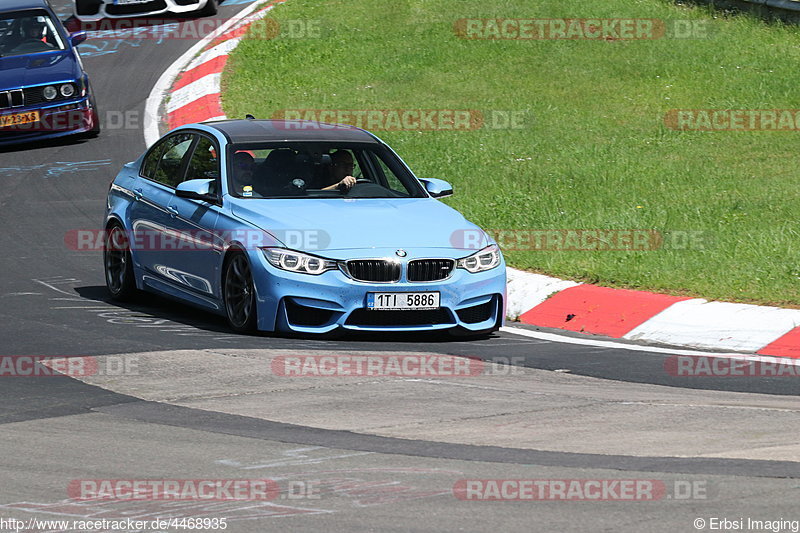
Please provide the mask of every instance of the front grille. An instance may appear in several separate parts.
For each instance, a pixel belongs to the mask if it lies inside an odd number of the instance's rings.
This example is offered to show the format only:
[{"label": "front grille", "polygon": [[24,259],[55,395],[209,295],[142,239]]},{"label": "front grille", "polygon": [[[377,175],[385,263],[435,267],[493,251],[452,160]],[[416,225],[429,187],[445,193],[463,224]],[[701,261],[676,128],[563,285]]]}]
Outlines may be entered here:
[{"label": "front grille", "polygon": [[496,302],[493,300],[483,304],[462,309],[457,311],[459,319],[464,323],[473,324],[485,321],[490,319]]},{"label": "front grille", "polygon": [[17,107],[21,107],[25,105],[25,99],[24,94],[22,90],[14,90],[8,91],[0,92],[0,109],[5,109]]},{"label": "front grille", "polygon": [[292,325],[313,327],[326,325],[333,317],[334,311],[309,307],[300,305],[288,299],[285,302],[288,320]]},{"label": "front grille", "polygon": [[351,260],[346,262],[347,270],[352,278],[359,281],[372,282],[394,282],[399,281],[401,274],[401,264],[395,261],[376,259],[369,259],[367,260]]},{"label": "front grille", "polygon": [[[25,89],[25,97],[27,105],[34,105],[46,102],[46,100],[43,95],[43,91],[44,87],[32,87]],[[61,96],[59,92],[56,100],[60,99]]]},{"label": "front grille", "polygon": [[145,12],[165,10],[167,7],[165,0],[154,0],[149,2],[138,4],[120,5],[106,4],[106,13],[114,16],[139,14]]},{"label": "front grille", "polygon": [[346,323],[347,325],[360,326],[413,326],[447,324],[452,323],[452,318],[450,313],[444,308],[433,310],[378,310],[358,309],[352,312]]},{"label": "front grille", "polygon": [[423,259],[419,260],[409,261],[407,277],[409,281],[416,282],[438,281],[448,278],[454,269],[455,261],[451,259]]},{"label": "front grille", "polygon": [[[44,103],[56,103],[67,100],[73,100],[80,97],[78,93],[78,87],[75,88],[75,94],[69,97],[62,96],[59,90],[55,99],[49,101],[44,98],[43,91],[45,86],[38,86],[36,87],[29,87],[17,90],[0,92],[0,109],[5,109],[17,107],[38,105]],[[60,90],[61,84],[54,84],[53,86]]]}]

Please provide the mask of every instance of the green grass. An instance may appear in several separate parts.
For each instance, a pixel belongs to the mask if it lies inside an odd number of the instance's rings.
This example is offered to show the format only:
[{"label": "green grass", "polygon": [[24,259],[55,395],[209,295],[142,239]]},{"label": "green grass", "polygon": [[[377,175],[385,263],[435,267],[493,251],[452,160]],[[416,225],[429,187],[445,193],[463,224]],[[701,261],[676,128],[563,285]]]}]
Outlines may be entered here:
[{"label": "green grass", "polygon": [[[563,229],[576,228],[681,230],[704,232],[714,243],[702,249],[636,252],[540,251],[506,251],[510,266],[586,282],[725,300],[800,306],[800,190],[797,167],[800,156],[800,132],[678,132],[664,126],[663,115],[670,109],[800,109],[800,30],[743,16],[724,18],[703,8],[680,6],[666,0],[495,0],[290,0],[269,14],[280,22],[298,19],[320,21],[324,35],[315,39],[246,39],[233,54],[223,78],[223,105],[228,116],[243,117],[247,112],[266,119],[281,109],[461,109],[525,111],[527,118],[524,129],[508,130],[375,132],[397,150],[418,176],[445,178],[453,183],[457,194],[446,202],[486,229]],[[630,41],[496,41],[459,39],[452,29],[457,18],[622,18],[711,19],[712,37],[703,39]]]}]

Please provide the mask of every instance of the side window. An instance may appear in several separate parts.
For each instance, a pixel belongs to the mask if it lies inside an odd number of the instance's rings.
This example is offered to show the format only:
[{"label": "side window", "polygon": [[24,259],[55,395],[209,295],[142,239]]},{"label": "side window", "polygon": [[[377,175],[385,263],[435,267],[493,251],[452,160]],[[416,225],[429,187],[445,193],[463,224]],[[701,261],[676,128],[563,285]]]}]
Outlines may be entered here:
[{"label": "side window", "polygon": [[211,140],[205,136],[201,136],[190,160],[186,176],[186,180],[197,179],[218,179],[220,176],[220,169],[217,149]]},{"label": "side window", "polygon": [[145,158],[140,171],[140,175],[150,179],[154,179],[154,175],[160,158],[166,143],[167,142],[163,141],[156,145]]},{"label": "side window", "polygon": [[194,139],[194,135],[187,133],[181,133],[173,136],[164,141],[164,147],[160,154],[154,175],[150,178],[170,187],[174,187],[182,181],[181,176],[182,163],[187,152],[191,146]]}]

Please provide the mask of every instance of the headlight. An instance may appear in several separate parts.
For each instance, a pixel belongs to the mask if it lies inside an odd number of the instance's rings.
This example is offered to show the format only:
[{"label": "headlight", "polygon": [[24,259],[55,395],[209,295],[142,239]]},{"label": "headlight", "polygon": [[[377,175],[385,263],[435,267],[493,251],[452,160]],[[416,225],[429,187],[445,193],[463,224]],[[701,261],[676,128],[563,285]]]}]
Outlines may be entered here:
[{"label": "headlight", "polygon": [[335,261],[298,252],[282,248],[261,248],[268,262],[277,268],[293,272],[317,275],[322,274],[323,272],[337,268],[337,262]]},{"label": "headlight", "polygon": [[53,86],[48,86],[43,89],[43,95],[46,100],[51,100],[55,99],[58,95],[58,93],[55,87]]},{"label": "headlight", "polygon": [[73,85],[71,84],[63,84],[60,88],[60,92],[63,97],[68,98],[74,95],[75,93],[75,89]]},{"label": "headlight", "polygon": [[472,273],[476,273],[493,269],[500,264],[500,248],[496,245],[491,245],[476,253],[467,257],[458,260],[457,267],[462,268]]}]

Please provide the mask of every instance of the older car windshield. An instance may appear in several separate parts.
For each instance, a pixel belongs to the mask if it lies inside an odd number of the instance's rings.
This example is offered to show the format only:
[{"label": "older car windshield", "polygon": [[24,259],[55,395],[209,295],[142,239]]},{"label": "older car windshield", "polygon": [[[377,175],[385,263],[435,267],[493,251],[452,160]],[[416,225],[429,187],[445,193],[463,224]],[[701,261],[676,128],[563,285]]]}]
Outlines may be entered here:
[{"label": "older car windshield", "polygon": [[40,10],[32,10],[0,14],[0,56],[10,56],[60,50],[64,50],[65,46],[54,22],[46,11]]},{"label": "older car windshield", "polygon": [[229,191],[235,196],[250,198],[393,198],[426,197],[424,191],[402,162],[380,145],[348,145],[324,143],[283,143],[268,145],[230,145],[229,150]]}]

